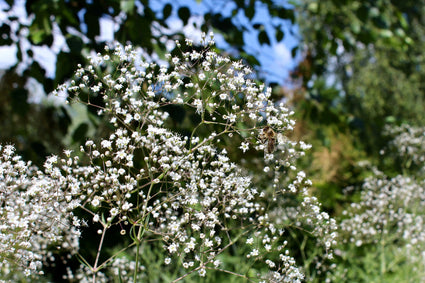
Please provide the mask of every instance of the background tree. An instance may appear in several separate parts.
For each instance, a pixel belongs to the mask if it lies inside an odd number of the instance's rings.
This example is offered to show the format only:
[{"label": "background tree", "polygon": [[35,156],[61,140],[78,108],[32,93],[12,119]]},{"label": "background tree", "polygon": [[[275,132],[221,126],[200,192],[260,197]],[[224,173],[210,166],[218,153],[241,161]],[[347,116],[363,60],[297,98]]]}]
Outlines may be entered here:
[{"label": "background tree", "polygon": [[[410,250],[410,237],[413,233],[403,231],[407,244],[400,242],[395,227],[402,227],[404,219],[415,217],[415,223],[420,223],[421,212],[409,201],[410,189],[419,192],[422,185],[412,188],[411,184],[423,184],[423,165],[417,166],[414,160],[421,160],[423,128],[424,122],[423,106],[423,16],[424,2],[409,1],[299,1],[302,8],[297,18],[300,22],[300,33],[304,38],[304,59],[294,73],[299,85],[296,95],[292,96],[301,127],[298,131],[306,136],[313,145],[310,173],[314,175],[313,180],[322,201],[341,218],[340,245],[341,254],[336,259],[337,269],[329,279],[335,282],[364,281],[371,282],[376,280],[413,282],[412,270],[423,280],[423,270]],[[374,244],[364,242],[362,231],[367,231],[372,226],[377,236],[368,235],[369,239],[373,238]],[[393,207],[402,214],[399,219],[388,225],[392,221]],[[421,250],[422,241],[415,239],[415,247]],[[346,222],[354,226],[347,229]],[[354,232],[361,237],[350,236]]]},{"label": "background tree", "polygon": [[[423,125],[423,87],[421,82],[423,45],[423,3],[414,1],[319,1],[297,1],[297,17],[303,42],[300,46],[304,53],[304,58],[293,73],[298,89],[292,101],[300,111],[295,111],[303,122],[298,124],[305,126],[299,132],[310,137],[317,166],[311,167],[317,176],[319,187],[327,188],[326,199],[337,198],[342,188],[361,182],[365,172],[357,166],[358,162],[365,159],[375,164],[385,165],[388,170],[399,170],[392,160],[381,157],[380,150],[384,148],[388,140],[383,131],[385,125],[389,123],[396,125],[407,123],[419,126]],[[330,165],[323,166],[323,162]]]}]

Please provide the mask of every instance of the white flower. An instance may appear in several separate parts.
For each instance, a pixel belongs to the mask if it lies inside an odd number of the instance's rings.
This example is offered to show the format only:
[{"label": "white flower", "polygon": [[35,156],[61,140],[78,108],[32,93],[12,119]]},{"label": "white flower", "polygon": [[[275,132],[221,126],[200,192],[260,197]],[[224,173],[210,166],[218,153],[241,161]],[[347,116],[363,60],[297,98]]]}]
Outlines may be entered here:
[{"label": "white flower", "polygon": [[111,216],[116,216],[119,212],[117,208],[112,208],[110,211]]},{"label": "white flower", "polygon": [[198,272],[199,276],[204,277],[205,277],[206,273],[206,272],[205,268],[201,268]]},{"label": "white flower", "polygon": [[176,252],[178,248],[178,244],[174,243],[172,243],[169,247],[168,245],[168,250],[170,253],[174,253]]},{"label": "white flower", "polygon": [[91,204],[95,207],[99,206],[100,205],[100,201],[98,197],[96,197],[92,200]]},{"label": "white flower", "polygon": [[229,122],[234,123],[236,121],[236,117],[238,117],[234,114],[232,113],[228,115],[228,118]]},{"label": "white flower", "polygon": [[198,99],[195,99],[193,103],[193,104],[196,108],[197,110],[195,111],[199,114],[201,114],[203,111],[203,104],[202,100]]},{"label": "white flower", "polygon": [[242,142],[240,147],[239,147],[243,152],[244,154],[248,149],[249,151],[249,143],[247,142]]}]

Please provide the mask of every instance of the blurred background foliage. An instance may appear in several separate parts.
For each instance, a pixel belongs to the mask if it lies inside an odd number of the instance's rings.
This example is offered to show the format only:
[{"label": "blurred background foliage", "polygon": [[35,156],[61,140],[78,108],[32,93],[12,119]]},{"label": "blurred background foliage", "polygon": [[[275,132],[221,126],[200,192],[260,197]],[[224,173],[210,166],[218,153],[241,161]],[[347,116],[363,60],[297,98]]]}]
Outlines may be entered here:
[{"label": "blurred background foliage", "polygon": [[[191,25],[205,32],[213,31],[225,39],[226,47],[219,51],[243,60],[258,71],[258,79],[264,79],[268,66],[262,66],[256,54],[250,51],[251,38],[245,36],[248,31],[255,31],[257,44],[261,46],[284,40],[288,30],[299,39],[297,46],[290,51],[299,64],[292,72],[288,84],[272,83],[275,102],[284,100],[296,111],[297,125],[292,138],[305,140],[314,146],[300,164],[314,182],[314,190],[327,210],[337,216],[349,203],[357,198],[356,190],[347,196],[342,193],[344,188],[361,184],[365,177],[371,174],[368,164],[376,165],[390,175],[401,173],[402,168],[382,153],[389,139],[383,131],[385,125],[400,125],[406,123],[417,126],[424,126],[425,120],[424,102],[425,76],[425,2],[414,0],[323,0],[319,1],[309,0],[276,1],[270,0],[234,0],[202,1],[204,10],[194,8],[195,2],[139,0],[117,1],[31,0],[23,1],[25,22],[13,11],[22,1],[6,0],[2,2],[3,12],[0,29],[0,46],[16,48],[16,64],[1,71],[0,90],[0,143],[14,143],[20,155],[41,165],[46,155],[61,152],[64,147],[76,147],[89,136],[106,134],[109,129],[96,119],[90,109],[66,105],[48,96],[58,85],[71,79],[78,64],[85,64],[88,53],[102,51],[106,42],[101,37],[101,19],[111,20],[114,24],[113,36],[115,40],[142,48],[147,54],[161,58],[167,49],[167,41],[184,39],[183,30],[174,30],[167,20],[173,17],[178,18],[186,28]],[[49,75],[34,51],[41,47],[51,51],[56,61],[55,75]],[[167,109],[176,122],[176,130],[182,131],[181,119],[190,124],[190,113]],[[267,11],[265,18],[271,25],[268,29],[256,19],[259,6]],[[57,39],[61,34],[66,42],[57,49]],[[197,22],[190,21],[193,16],[201,20]]]}]

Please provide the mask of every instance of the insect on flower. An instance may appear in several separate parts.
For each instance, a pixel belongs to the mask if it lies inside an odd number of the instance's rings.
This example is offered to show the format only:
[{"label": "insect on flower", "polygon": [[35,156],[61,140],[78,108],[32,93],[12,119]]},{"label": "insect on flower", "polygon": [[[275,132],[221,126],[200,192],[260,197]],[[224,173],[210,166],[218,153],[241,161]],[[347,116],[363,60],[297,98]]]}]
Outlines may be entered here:
[{"label": "insect on flower", "polygon": [[271,153],[274,151],[276,142],[276,137],[277,137],[276,133],[271,127],[267,126],[265,126],[259,136],[259,138],[262,143],[266,143],[267,141],[267,153]]}]

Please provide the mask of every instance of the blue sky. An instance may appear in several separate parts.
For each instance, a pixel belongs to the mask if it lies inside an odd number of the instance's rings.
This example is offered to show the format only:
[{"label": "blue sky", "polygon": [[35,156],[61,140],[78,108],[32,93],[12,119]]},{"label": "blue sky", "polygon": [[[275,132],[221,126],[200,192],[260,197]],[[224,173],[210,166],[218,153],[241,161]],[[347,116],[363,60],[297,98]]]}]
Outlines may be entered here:
[{"label": "blue sky", "polygon": [[[244,34],[245,46],[246,51],[257,58],[263,66],[261,72],[268,82],[276,82],[281,84],[285,84],[285,80],[288,76],[288,72],[295,66],[296,61],[291,56],[290,49],[298,44],[298,40],[289,32],[290,22],[274,22],[275,25],[281,23],[284,29],[285,36],[282,42],[276,42],[273,37],[274,31],[270,23],[271,20],[268,14],[267,8],[263,6],[258,2],[256,5],[256,14],[251,23],[256,23],[263,24],[270,37],[271,45],[259,45],[257,38],[257,32],[251,28]],[[197,42],[200,38],[200,31],[195,28],[190,24],[184,27],[177,15],[177,7],[186,6],[190,8],[193,16],[188,22],[201,24],[203,13],[211,9],[220,9],[221,13],[231,12],[233,8],[233,2],[214,0],[194,1],[196,0],[175,0],[173,1],[151,1],[153,10],[160,12],[166,2],[172,3],[174,8],[173,13],[168,20],[168,24],[175,30],[183,30],[186,36]],[[44,47],[33,47],[36,60],[46,69],[49,76],[53,77],[55,70],[55,53],[57,53],[62,49],[66,48],[66,44],[62,36],[55,36],[54,44],[51,49]],[[5,69],[16,63],[16,47],[0,47],[0,68]],[[107,18],[101,19],[101,35],[98,39],[105,40],[112,40],[113,36],[113,22]],[[13,12],[20,17],[22,21],[28,21],[28,17],[25,15],[24,0],[20,0]],[[234,24],[249,27],[249,21],[241,12],[233,19]],[[216,35],[216,40],[218,47],[226,49],[228,46],[222,39],[221,35]],[[2,23],[5,19],[5,14],[0,12],[0,22]],[[4,6],[4,1],[0,1],[0,8]]]}]

